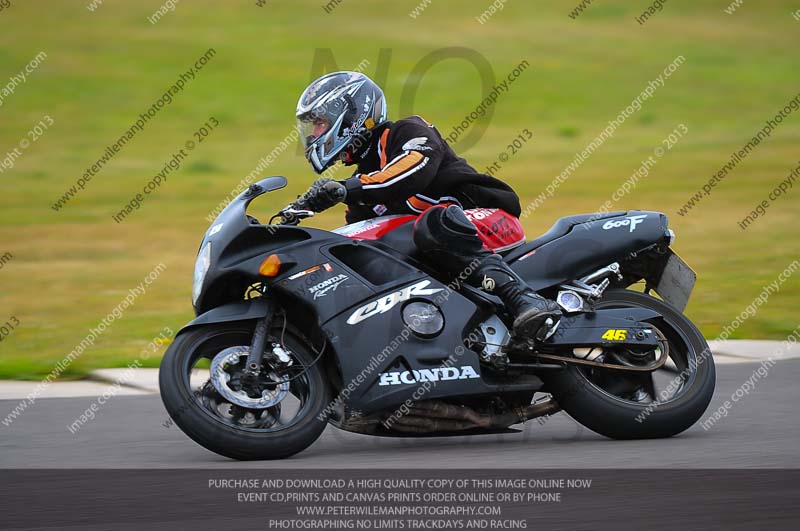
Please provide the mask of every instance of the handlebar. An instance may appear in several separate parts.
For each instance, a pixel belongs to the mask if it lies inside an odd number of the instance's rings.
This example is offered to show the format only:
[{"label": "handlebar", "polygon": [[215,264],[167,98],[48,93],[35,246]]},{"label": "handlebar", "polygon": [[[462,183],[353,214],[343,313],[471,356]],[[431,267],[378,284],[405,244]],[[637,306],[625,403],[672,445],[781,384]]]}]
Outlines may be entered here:
[{"label": "handlebar", "polygon": [[285,207],[270,219],[270,225],[275,218],[280,218],[280,224],[289,225],[298,225],[301,220],[312,217],[316,214],[312,211],[307,209],[298,208],[297,203],[292,203]]},{"label": "handlebar", "polygon": [[281,217],[281,224],[297,225],[303,219],[313,216],[315,212],[319,212],[344,200],[346,193],[345,187],[340,183],[334,181],[320,182],[324,180],[317,180],[308,192],[283,209],[277,214],[271,218],[270,223],[277,217]]}]

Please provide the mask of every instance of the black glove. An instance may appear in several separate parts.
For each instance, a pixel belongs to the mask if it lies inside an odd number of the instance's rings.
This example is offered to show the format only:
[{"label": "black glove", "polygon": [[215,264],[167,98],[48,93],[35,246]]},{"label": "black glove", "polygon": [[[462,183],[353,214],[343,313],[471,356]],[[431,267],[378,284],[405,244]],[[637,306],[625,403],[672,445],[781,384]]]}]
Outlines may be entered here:
[{"label": "black glove", "polygon": [[346,188],[342,183],[326,178],[321,178],[314,181],[308,191],[293,204],[299,209],[307,209],[319,213],[343,201],[346,195]]}]

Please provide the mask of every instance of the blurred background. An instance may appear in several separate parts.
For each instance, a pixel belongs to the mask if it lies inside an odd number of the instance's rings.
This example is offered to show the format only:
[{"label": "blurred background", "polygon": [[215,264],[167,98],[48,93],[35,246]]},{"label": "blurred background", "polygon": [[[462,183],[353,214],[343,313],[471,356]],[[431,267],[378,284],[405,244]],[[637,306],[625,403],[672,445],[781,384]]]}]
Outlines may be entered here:
[{"label": "blurred background", "polygon": [[[293,129],[296,99],[309,82],[326,71],[358,67],[384,85],[391,119],[414,113],[434,122],[445,137],[487,96],[486,80],[499,84],[523,61],[529,64],[483,117],[473,123],[452,147],[480,170],[509,155],[496,174],[514,186],[527,206],[678,56],[686,58],[677,70],[523,222],[530,239],[547,230],[558,217],[598,210],[659,146],[668,149],[612,208],[665,211],[677,236],[675,248],[699,275],[687,314],[712,339],[800,255],[798,182],[744,230],[738,224],[799,164],[800,112],[793,112],[684,217],[677,211],[800,91],[797,46],[800,42],[800,3],[788,1],[745,1],[731,12],[729,1],[668,1],[642,20],[652,3],[617,0],[529,2],[519,0],[283,1],[140,0],[6,1],[0,13],[0,205],[0,321],[8,329],[0,343],[0,379],[37,379],[47,374],[160,263],[164,272],[61,376],[75,379],[98,367],[125,367],[166,327],[176,330],[191,318],[191,274],[198,243],[209,224],[206,218],[250,173],[287,175],[290,186],[255,203],[251,213],[264,220],[295,197],[315,178],[296,144],[280,146]],[[731,337],[783,339],[797,326],[800,281],[791,278]],[[53,205],[209,48],[215,52],[189,82],[113,155],[81,190],[57,209]],[[119,224],[112,219],[189,141],[198,143],[152,194]],[[324,229],[343,225],[343,206],[308,221]],[[526,128],[534,135],[512,154],[509,146]],[[13,79],[36,62],[22,83]],[[678,128],[685,131],[673,142],[666,139]]]}]

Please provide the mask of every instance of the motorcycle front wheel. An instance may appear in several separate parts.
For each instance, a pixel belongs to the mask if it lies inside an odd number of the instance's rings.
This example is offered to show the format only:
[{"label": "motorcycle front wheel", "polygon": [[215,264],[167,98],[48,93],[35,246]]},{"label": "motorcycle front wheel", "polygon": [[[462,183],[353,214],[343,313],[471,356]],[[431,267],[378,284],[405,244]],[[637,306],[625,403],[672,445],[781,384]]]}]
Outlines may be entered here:
[{"label": "motorcycle front wheel", "polygon": [[[715,389],[715,366],[707,342],[691,321],[673,307],[647,294],[625,290],[609,290],[595,308],[646,308],[658,312],[662,317],[649,322],[666,341],[670,356],[662,369],[646,373],[633,373],[569,364],[565,370],[545,376],[546,388],[565,412],[586,427],[599,434],[613,439],[638,439],[671,437],[691,427],[707,409]],[[624,356],[608,350],[599,361],[607,360],[617,364]],[[654,361],[659,353],[654,353],[650,359]]]},{"label": "motorcycle front wheel", "polygon": [[159,383],[162,400],[172,420],[194,441],[215,453],[238,460],[275,459],[286,458],[307,448],[320,436],[327,423],[324,411],[331,401],[331,390],[324,377],[320,353],[294,328],[285,326],[271,331],[291,358],[291,365],[275,367],[263,366],[259,382],[249,381],[243,371],[254,330],[254,322],[237,322],[201,326],[180,334],[166,352],[160,367]]}]

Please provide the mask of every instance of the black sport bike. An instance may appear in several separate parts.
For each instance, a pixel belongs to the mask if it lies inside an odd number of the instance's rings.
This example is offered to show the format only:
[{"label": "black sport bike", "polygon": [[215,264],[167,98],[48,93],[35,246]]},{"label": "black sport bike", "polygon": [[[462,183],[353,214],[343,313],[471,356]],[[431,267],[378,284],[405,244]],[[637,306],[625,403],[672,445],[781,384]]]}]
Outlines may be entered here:
[{"label": "black sport bike", "polygon": [[295,202],[282,210],[266,225],[247,215],[247,207],[257,196],[286,186],[286,178],[275,176],[258,181],[232,201],[208,229],[200,246],[194,273],[193,303],[197,317],[181,330],[161,361],[160,388],[165,407],[176,424],[195,441],[218,454],[237,459],[288,458],[313,443],[329,423],[342,430],[382,436],[444,436],[514,431],[512,426],[562,409],[583,425],[604,436],[619,439],[670,437],[691,427],[707,408],[715,386],[715,368],[707,343],[694,325],[682,315],[696,276],[670,248],[674,236],[661,212],[634,211],[564,217],[541,237],[501,251],[508,264],[537,291],[559,303],[565,315],[546,339],[510,338],[510,318],[497,298],[462,283],[469,271],[447,278],[418,259],[411,240],[414,216],[387,216],[329,231],[297,226],[301,220],[314,214]]}]

